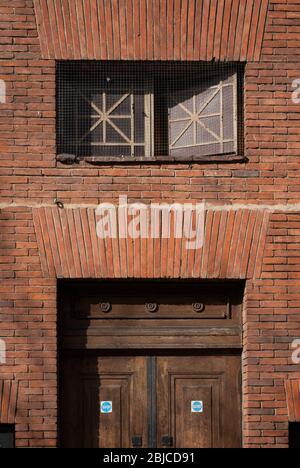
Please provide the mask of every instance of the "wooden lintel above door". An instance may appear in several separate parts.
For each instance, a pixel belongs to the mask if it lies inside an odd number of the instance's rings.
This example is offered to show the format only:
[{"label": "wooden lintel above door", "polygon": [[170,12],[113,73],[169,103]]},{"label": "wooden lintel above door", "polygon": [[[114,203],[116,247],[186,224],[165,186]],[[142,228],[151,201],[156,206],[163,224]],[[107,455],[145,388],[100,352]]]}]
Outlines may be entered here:
[{"label": "wooden lintel above door", "polygon": [[62,346],[67,349],[161,349],[188,348],[192,349],[221,348],[242,348],[242,310],[243,286],[242,282],[224,283],[207,282],[149,281],[119,281],[103,282],[65,282],[60,284],[59,300],[60,304],[60,329]]}]

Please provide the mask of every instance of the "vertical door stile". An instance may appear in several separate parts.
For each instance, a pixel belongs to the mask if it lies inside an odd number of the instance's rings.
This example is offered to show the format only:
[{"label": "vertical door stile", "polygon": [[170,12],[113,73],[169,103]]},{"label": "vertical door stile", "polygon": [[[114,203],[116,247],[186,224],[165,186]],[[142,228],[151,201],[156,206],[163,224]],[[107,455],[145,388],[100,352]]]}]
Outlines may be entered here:
[{"label": "vertical door stile", "polygon": [[157,426],[157,406],[156,383],[156,357],[150,356],[147,361],[148,379],[148,400],[149,404],[148,411],[148,428],[149,448],[156,448]]}]

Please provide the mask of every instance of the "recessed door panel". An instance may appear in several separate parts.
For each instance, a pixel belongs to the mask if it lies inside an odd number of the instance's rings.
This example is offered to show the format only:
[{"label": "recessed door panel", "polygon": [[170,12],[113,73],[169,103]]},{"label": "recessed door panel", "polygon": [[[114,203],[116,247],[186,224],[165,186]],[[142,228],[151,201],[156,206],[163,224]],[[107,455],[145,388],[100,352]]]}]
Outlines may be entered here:
[{"label": "recessed door panel", "polygon": [[193,379],[186,378],[180,379],[175,379],[172,395],[172,405],[175,411],[174,420],[175,446],[178,448],[209,448],[219,445],[219,406],[220,402],[219,397],[219,388],[217,380],[201,379],[196,377]]},{"label": "recessed door panel", "polygon": [[159,448],[167,445],[179,448],[236,448],[241,446],[241,425],[240,356],[203,356],[179,357],[157,357],[158,439]]},{"label": "recessed door panel", "polygon": [[147,370],[144,357],[89,357],[85,358],[63,357],[63,370],[61,390],[61,413],[62,421],[61,442],[63,447],[72,448],[128,448],[132,447],[133,436],[138,437],[141,442],[141,446],[147,446],[148,435],[147,416],[148,407],[147,396]]}]

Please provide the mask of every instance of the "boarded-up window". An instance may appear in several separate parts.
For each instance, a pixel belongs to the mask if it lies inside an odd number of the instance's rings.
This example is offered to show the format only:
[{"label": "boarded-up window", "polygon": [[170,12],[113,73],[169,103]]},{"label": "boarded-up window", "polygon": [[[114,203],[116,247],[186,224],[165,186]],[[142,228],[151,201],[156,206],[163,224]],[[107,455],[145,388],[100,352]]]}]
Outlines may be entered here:
[{"label": "boarded-up window", "polygon": [[86,154],[90,153],[93,156],[128,156],[132,157],[143,156],[150,156],[151,149],[150,130],[150,115],[151,95],[139,93],[128,90],[120,90],[107,86],[107,89],[84,89],[79,92],[77,96],[77,110],[76,114],[77,118],[76,126],[77,144],[80,148],[80,152]]},{"label": "boarded-up window", "polygon": [[169,105],[169,150],[171,156],[183,155],[181,154],[199,156],[235,153],[237,149],[237,126],[236,85],[236,75],[218,80],[202,82],[198,87],[184,90],[180,90],[170,96]]},{"label": "boarded-up window", "polygon": [[58,65],[58,95],[57,120],[58,152],[103,159],[156,159],[160,157],[175,159],[212,157],[239,153],[240,147],[242,123],[239,110],[242,106],[239,100],[239,70],[235,64],[223,65],[198,63],[130,62],[91,62],[63,62]]}]

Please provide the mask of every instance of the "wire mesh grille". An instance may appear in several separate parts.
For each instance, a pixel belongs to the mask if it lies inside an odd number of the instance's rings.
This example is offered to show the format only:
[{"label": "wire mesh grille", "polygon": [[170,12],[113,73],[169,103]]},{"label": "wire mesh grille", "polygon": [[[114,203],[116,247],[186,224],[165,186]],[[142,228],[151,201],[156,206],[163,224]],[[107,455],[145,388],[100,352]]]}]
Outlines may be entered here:
[{"label": "wire mesh grille", "polygon": [[76,62],[57,62],[57,153],[73,154],[78,157],[121,158],[153,158],[166,155],[171,158],[212,156],[217,155],[240,154],[242,150],[242,109],[243,73],[242,66],[236,63],[222,64],[198,62],[103,62],[78,61]]}]

